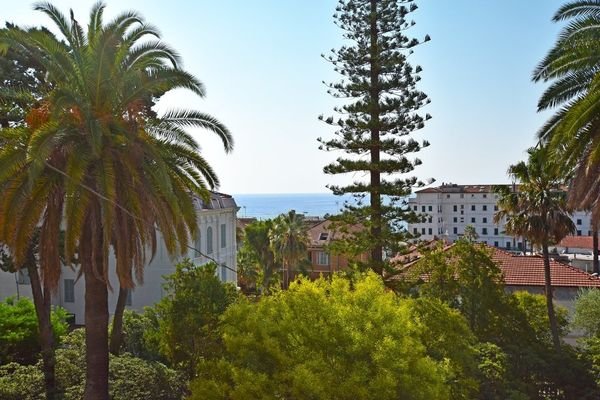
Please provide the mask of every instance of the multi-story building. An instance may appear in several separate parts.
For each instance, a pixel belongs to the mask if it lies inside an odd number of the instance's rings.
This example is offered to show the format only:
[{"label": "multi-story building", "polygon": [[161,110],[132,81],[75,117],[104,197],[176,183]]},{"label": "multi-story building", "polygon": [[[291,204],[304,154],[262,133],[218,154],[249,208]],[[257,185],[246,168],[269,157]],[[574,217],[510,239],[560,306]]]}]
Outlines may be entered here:
[{"label": "multi-story building", "polygon": [[[144,282],[130,292],[127,301],[127,308],[142,312],[143,307],[153,305],[164,296],[164,276],[174,272],[176,263],[183,258],[190,258],[197,264],[203,264],[215,259],[219,265],[217,273],[222,281],[237,283],[236,250],[236,216],[238,208],[233,197],[224,194],[212,192],[210,202],[207,203],[198,198],[194,199],[197,212],[197,220],[200,234],[195,242],[191,244],[189,252],[176,259],[170,257],[163,242],[159,240],[155,256],[144,268]],[[57,291],[52,300],[54,305],[59,305],[74,315],[76,324],[84,324],[84,276],[78,278],[78,271],[64,266]],[[0,299],[12,296],[31,296],[31,287],[24,271],[13,274],[0,271]],[[115,258],[111,255],[109,262],[109,281],[113,288],[109,293],[109,311],[114,311],[118,295],[118,281],[115,271]]]},{"label": "multi-story building", "polygon": [[[423,189],[416,192],[416,197],[409,199],[409,207],[423,217],[425,221],[408,225],[409,232],[416,235],[420,235],[420,239],[429,240],[436,238],[444,239],[450,242],[454,242],[464,234],[465,227],[470,225],[474,227],[480,241],[492,246],[515,250],[524,250],[523,239],[505,234],[504,221],[494,224],[494,215],[498,210],[497,203],[498,195],[493,192],[494,185],[459,185],[450,183],[439,186]],[[578,236],[591,234],[590,215],[584,212],[578,211],[573,214],[573,221],[576,226],[576,232]],[[511,187],[516,190],[515,186]]]}]

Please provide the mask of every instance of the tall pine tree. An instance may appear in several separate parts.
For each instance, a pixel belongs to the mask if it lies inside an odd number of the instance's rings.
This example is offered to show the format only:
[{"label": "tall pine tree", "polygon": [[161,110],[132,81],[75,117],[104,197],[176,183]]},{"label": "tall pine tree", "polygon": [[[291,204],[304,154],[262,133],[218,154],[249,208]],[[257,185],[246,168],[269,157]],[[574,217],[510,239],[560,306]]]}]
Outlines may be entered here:
[{"label": "tall pine tree", "polygon": [[[430,144],[426,141],[419,143],[408,135],[422,128],[429,115],[421,116],[419,110],[430,102],[427,95],[417,89],[421,67],[412,67],[406,58],[412,53],[411,48],[430,39],[428,35],[422,40],[407,37],[404,32],[415,23],[407,18],[417,7],[412,0],[340,0],[334,15],[335,23],[344,31],[343,36],[348,43],[325,57],[342,76],[341,81],[328,84],[330,94],[345,101],[344,106],[333,108],[338,117],[318,118],[337,128],[334,138],[329,140],[319,138],[320,148],[329,151],[341,151],[346,154],[323,168],[326,174],[351,174],[368,176],[368,180],[358,180],[347,186],[327,186],[337,195],[352,194],[359,200],[355,203],[347,202],[342,213],[333,219],[346,231],[345,240],[337,243],[347,254],[370,253],[368,265],[377,273],[383,275],[386,269],[384,251],[395,252],[401,241],[406,239],[407,233],[402,226],[403,221],[414,221],[418,218],[406,205],[404,200],[416,185],[423,185],[414,177],[406,178],[404,174],[410,173],[421,161],[411,155]],[[363,229],[348,228],[358,226]]]}]

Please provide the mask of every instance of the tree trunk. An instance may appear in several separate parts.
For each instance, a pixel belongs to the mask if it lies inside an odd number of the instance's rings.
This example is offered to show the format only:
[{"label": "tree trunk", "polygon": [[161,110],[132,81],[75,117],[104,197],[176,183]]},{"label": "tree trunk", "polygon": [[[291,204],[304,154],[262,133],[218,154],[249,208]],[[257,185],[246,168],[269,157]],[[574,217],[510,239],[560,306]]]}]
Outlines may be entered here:
[{"label": "tree trunk", "polygon": [[379,100],[380,96],[379,83],[379,60],[377,14],[377,0],[371,0],[370,35],[370,115],[371,122],[370,135],[371,142],[370,149],[370,191],[371,225],[370,232],[373,243],[371,250],[371,255],[372,269],[380,275],[383,275],[383,254],[382,231],[381,188],[380,155],[380,123],[379,119],[380,113]]},{"label": "tree trunk", "polygon": [[104,260],[102,253],[102,229],[96,226],[99,222],[93,220],[96,213],[91,212],[84,229],[83,239],[80,245],[82,256],[81,265],[83,269],[85,281],[85,299],[86,359],[86,381],[84,395],[84,400],[108,400],[108,368],[109,364],[108,347],[108,322],[109,318],[108,305],[108,293],[106,283],[102,277],[102,271]]},{"label": "tree trunk", "polygon": [[29,275],[32,291],[34,305],[38,322],[39,336],[40,345],[45,386],[46,399],[53,400],[57,398],[57,390],[55,376],[55,366],[56,362],[54,348],[54,338],[51,320],[51,291],[46,287],[42,288],[34,252],[32,247],[28,253],[25,267],[26,267]]},{"label": "tree trunk", "polygon": [[123,316],[129,289],[124,288],[120,287],[117,301],[113,318],[112,327],[109,350],[114,355],[119,355],[123,336]]},{"label": "tree trunk", "polygon": [[553,302],[553,296],[552,292],[551,281],[550,260],[549,256],[548,245],[545,241],[542,246],[543,254],[544,269],[545,281],[545,291],[547,308],[553,344],[556,351],[560,351],[560,342],[558,325],[555,313]]},{"label": "tree trunk", "polygon": [[597,274],[600,274],[600,270],[599,253],[598,251],[599,241],[598,231],[594,225],[593,236],[593,272]]}]

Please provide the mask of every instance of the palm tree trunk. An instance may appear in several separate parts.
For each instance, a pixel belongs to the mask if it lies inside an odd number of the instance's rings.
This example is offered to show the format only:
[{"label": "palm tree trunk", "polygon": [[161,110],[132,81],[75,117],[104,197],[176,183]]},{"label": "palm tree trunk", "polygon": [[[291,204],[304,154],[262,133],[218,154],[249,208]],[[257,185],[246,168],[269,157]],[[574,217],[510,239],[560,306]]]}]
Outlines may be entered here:
[{"label": "palm tree trunk", "polygon": [[42,288],[34,252],[32,247],[28,253],[25,267],[26,267],[29,275],[36,314],[38,322],[40,344],[45,387],[46,399],[53,400],[57,398],[57,391],[55,375],[55,368],[56,362],[54,348],[54,338],[51,321],[51,291],[46,287]]},{"label": "palm tree trunk", "polygon": [[593,236],[593,272],[597,274],[600,274],[600,265],[598,248],[599,244],[599,240],[598,231],[596,227],[594,225]]},{"label": "palm tree trunk", "polygon": [[558,326],[553,303],[553,299],[551,283],[551,279],[550,260],[549,256],[548,245],[545,241],[542,246],[543,254],[544,269],[545,281],[545,290],[547,309],[549,320],[553,344],[556,351],[560,351],[560,342]]},{"label": "palm tree trunk", "polygon": [[113,318],[112,329],[109,348],[110,352],[114,355],[118,355],[122,344],[123,316],[129,289],[124,288],[120,287],[117,301]]},{"label": "palm tree trunk", "polygon": [[108,400],[108,368],[109,364],[108,339],[108,322],[109,318],[108,305],[108,294],[106,282],[102,278],[102,270],[104,259],[101,251],[102,229],[94,225],[98,224],[91,215],[87,220],[81,244],[82,264],[85,280],[85,299],[86,359],[86,381],[84,395],[84,400]]}]

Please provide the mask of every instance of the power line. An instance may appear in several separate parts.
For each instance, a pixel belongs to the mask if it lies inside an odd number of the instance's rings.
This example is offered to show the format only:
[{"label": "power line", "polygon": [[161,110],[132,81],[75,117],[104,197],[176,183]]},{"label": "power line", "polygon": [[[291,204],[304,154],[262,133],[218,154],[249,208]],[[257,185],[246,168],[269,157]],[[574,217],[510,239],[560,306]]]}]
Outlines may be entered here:
[{"label": "power line", "polygon": [[[146,222],[141,218],[131,212],[123,206],[101,194],[94,189],[87,185],[81,182],[76,182],[79,186],[85,189],[94,195],[112,204],[120,209],[128,215],[133,218],[140,221],[145,224]],[[203,257],[215,263],[219,266],[223,267],[237,274],[237,270],[230,267],[225,264],[220,262],[213,257],[208,255],[204,253],[200,250],[188,244],[184,244],[188,249],[193,250],[198,254]],[[60,169],[52,165],[48,162],[44,160],[44,163],[47,167],[63,176],[72,181],[76,180]],[[156,231],[162,234],[163,232],[159,228],[155,227],[154,228]],[[177,238],[174,239],[181,244],[183,243]]]}]

